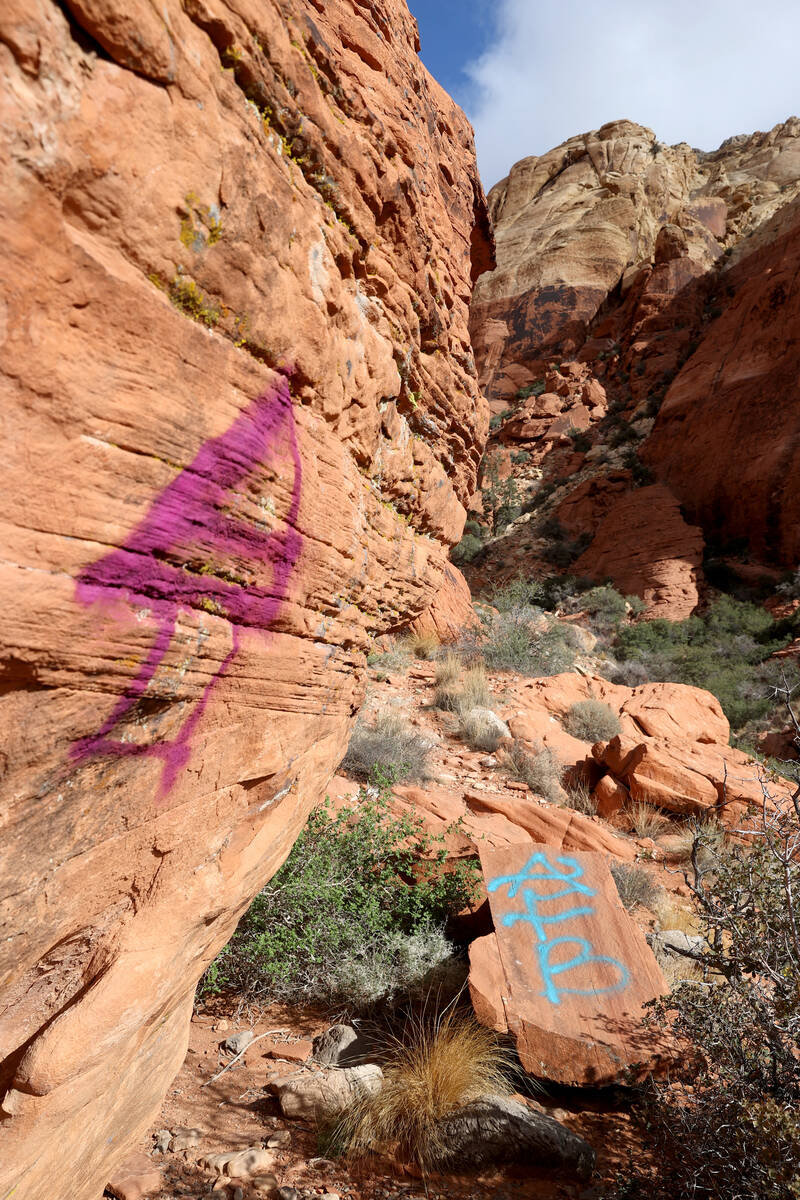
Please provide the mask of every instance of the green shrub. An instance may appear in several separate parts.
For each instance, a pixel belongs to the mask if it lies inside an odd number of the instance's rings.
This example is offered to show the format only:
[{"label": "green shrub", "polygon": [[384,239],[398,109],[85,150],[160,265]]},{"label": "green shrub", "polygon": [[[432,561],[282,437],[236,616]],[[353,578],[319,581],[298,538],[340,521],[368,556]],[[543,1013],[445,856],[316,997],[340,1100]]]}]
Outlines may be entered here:
[{"label": "green shrub", "polygon": [[671,1028],[681,1043],[696,1049],[685,1054],[688,1087],[676,1088],[654,1081],[644,1095],[638,1115],[652,1169],[626,1181],[616,1195],[646,1195],[658,1200],[796,1200],[800,1192],[800,943],[797,935],[800,868],[797,851],[800,823],[792,804],[771,798],[776,805],[751,844],[708,849],[703,859],[696,859],[690,878],[703,944],[699,950],[681,952],[695,963],[701,978],[683,982],[654,1007],[653,1024]]},{"label": "green shrub", "polygon": [[479,553],[483,549],[484,543],[480,538],[471,533],[467,533],[462,538],[460,542],[451,549],[450,556],[453,563],[459,566],[470,563]]},{"label": "green shrub", "polygon": [[622,731],[617,714],[606,704],[595,699],[588,699],[572,704],[563,723],[569,733],[583,741],[597,742],[608,741]]},{"label": "green shrub", "polygon": [[591,588],[583,596],[581,600],[581,606],[590,618],[590,623],[597,632],[606,633],[617,628],[626,618],[628,610],[628,603],[625,597],[609,584]]},{"label": "green shrub", "polygon": [[479,872],[474,862],[447,863],[443,837],[428,835],[420,818],[393,816],[385,789],[373,800],[363,788],[355,808],[333,813],[326,804],[313,812],[284,865],[256,898],[231,939],[204,977],[200,992],[232,990],[245,1002],[319,1002],[359,1009],[420,984],[431,970],[454,952],[443,932],[446,920],[473,901]]},{"label": "green shrub", "polygon": [[486,636],[480,648],[489,669],[508,670],[535,677],[551,676],[570,670],[574,663],[578,647],[577,635],[570,627],[554,623],[544,630],[532,628],[532,609],[512,609],[493,618],[486,626]]},{"label": "green shrub", "polygon": [[532,383],[521,388],[517,393],[517,399],[521,401],[531,396],[537,397],[543,394],[546,386],[544,380],[540,379]]},{"label": "green shrub", "polygon": [[373,780],[380,773],[392,772],[411,781],[423,782],[427,777],[426,759],[431,747],[427,740],[410,729],[402,718],[389,714],[382,714],[371,727],[361,718],[356,722],[346,754],[341,764],[341,769],[356,779]]},{"label": "green shrub", "polygon": [[710,690],[718,699],[735,730],[751,720],[764,717],[774,705],[769,693],[771,669],[760,665],[789,640],[766,610],[722,595],[703,617],[694,616],[683,622],[672,622],[660,619],[622,627],[616,639],[613,650],[623,663],[631,659],[642,664],[651,680],[679,682]]}]

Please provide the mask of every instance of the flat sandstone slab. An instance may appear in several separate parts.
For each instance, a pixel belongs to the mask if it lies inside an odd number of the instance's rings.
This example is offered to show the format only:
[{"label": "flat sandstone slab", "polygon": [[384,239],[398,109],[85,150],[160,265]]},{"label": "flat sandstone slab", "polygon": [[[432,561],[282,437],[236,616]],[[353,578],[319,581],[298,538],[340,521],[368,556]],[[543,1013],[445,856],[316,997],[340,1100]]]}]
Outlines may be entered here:
[{"label": "flat sandstone slab", "polygon": [[643,1004],[666,991],[663,975],[640,929],[622,907],[606,857],[596,853],[561,853],[550,847],[513,846],[481,849],[481,858],[496,934],[478,940],[471,948],[470,986],[477,1015],[486,1025],[513,1033],[523,1066],[530,1074],[566,1084],[605,1084],[617,1079],[627,1067],[653,1066],[666,1049],[657,1036],[642,1027]]}]

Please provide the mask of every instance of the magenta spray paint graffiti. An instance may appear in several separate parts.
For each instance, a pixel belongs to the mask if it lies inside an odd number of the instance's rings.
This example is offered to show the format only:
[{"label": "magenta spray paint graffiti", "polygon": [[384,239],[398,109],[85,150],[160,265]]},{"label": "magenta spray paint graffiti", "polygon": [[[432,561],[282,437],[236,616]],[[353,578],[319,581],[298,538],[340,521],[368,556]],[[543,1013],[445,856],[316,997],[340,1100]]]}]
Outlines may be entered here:
[{"label": "magenta spray paint graffiti", "polygon": [[[76,580],[76,597],[83,605],[117,602],[122,596],[130,605],[148,610],[156,625],[155,640],[137,675],[97,732],[75,742],[70,755],[78,763],[94,756],[153,756],[163,761],[160,795],[166,796],[189,757],[191,739],[207,705],[212,690],[228,670],[239,648],[242,627],[269,630],[284,601],[303,542],[296,526],[300,505],[302,470],[294,423],[287,370],[274,386],[251,403],[223,435],[206,441],[192,462],[162,491],[124,545],[87,567]],[[171,644],[180,609],[202,608],[223,615],[231,622],[232,644],[192,712],[172,739],[142,744],[122,739],[119,729],[145,695]],[[290,503],[281,529],[271,531],[235,514],[232,497],[253,472],[270,464],[274,471],[291,471]],[[207,572],[208,558],[214,554],[249,571],[264,564],[270,568],[270,580],[265,586],[237,581],[235,571]]]}]

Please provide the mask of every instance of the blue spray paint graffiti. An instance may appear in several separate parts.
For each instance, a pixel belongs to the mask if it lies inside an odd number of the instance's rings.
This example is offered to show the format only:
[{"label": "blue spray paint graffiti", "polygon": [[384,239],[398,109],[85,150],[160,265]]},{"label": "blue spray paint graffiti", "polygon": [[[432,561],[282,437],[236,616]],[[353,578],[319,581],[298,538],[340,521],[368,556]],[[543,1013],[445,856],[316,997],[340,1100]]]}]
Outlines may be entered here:
[{"label": "blue spray paint graffiti", "polygon": [[[609,956],[595,954],[588,938],[567,935],[552,938],[548,928],[576,917],[594,915],[594,907],[585,903],[548,915],[540,907],[576,894],[583,897],[592,897],[597,893],[583,881],[583,868],[573,859],[561,856],[555,858],[555,867],[542,852],[536,852],[516,875],[496,877],[487,884],[488,891],[492,893],[503,887],[508,887],[508,897],[513,900],[521,893],[525,911],[505,913],[501,922],[509,928],[519,921],[529,923],[535,932],[538,963],[544,986],[543,996],[552,1004],[559,1005],[561,995],[589,995],[618,992],[626,987],[630,978],[628,968]],[[580,967],[601,964],[611,967],[619,976],[616,982],[607,985],[579,988],[557,985],[556,978]],[[574,945],[578,951],[565,961],[554,961],[553,954],[556,947]],[[535,883],[563,885],[560,890],[536,890]]]}]

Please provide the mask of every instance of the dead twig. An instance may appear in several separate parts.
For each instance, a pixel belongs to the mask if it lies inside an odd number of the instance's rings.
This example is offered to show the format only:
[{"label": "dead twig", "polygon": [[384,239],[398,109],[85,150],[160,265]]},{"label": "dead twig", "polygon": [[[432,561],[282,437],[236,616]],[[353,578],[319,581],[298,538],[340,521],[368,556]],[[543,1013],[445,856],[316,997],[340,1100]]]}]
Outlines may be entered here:
[{"label": "dead twig", "polygon": [[278,1034],[291,1034],[290,1030],[283,1028],[269,1030],[257,1036],[234,1057],[226,1066],[210,1079],[201,1085],[203,1088],[209,1086],[218,1079],[225,1073],[257,1042],[265,1037],[274,1036]]}]

